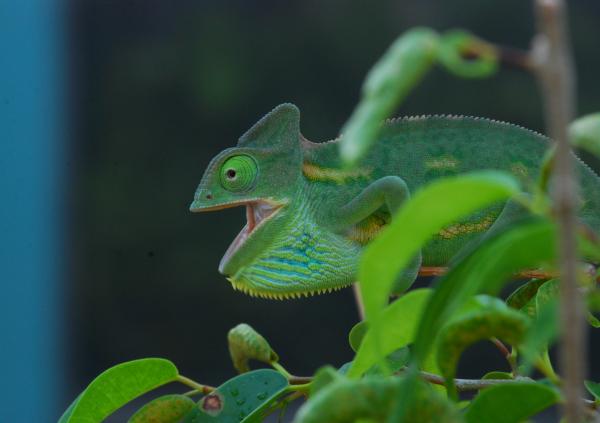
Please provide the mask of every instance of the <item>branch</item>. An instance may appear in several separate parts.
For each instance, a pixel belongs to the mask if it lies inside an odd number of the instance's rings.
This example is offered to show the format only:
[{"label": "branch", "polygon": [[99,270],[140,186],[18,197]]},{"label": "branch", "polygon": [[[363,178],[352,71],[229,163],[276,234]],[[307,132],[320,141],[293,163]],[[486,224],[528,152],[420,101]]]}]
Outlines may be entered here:
[{"label": "branch", "polygon": [[[514,379],[454,379],[454,383],[458,391],[462,392],[483,389],[491,386],[503,384],[510,384],[528,382],[535,382],[531,379],[526,377],[519,377]],[[445,385],[445,380],[442,376],[422,371],[419,373],[423,379],[431,383],[439,385]]]},{"label": "branch", "polygon": [[517,48],[495,45],[499,58],[501,64],[507,67],[519,69],[532,72],[534,69],[534,64],[532,59],[530,53]]},{"label": "branch", "polygon": [[[539,279],[546,280],[553,279],[559,277],[558,273],[539,270],[525,270],[515,274],[514,276],[519,279]],[[418,274],[419,277],[428,277],[439,276],[443,275],[448,272],[448,267],[421,267]],[[596,279],[596,283],[600,283],[600,275]]]},{"label": "branch", "polygon": [[353,283],[353,291],[358,312],[360,320],[364,320],[365,316],[364,304],[362,298],[361,292],[360,291],[360,287],[358,282]]},{"label": "branch", "polygon": [[203,385],[196,382],[182,375],[178,375],[176,380],[181,383],[186,385],[189,387],[193,388],[193,391],[187,392],[185,395],[203,394],[204,395],[208,394],[214,391],[217,388],[207,385]]},{"label": "branch", "polygon": [[567,421],[572,423],[584,421],[584,408],[580,399],[583,395],[583,384],[586,361],[586,336],[582,300],[578,292],[576,281],[576,242],[575,238],[576,226],[575,215],[577,186],[573,174],[573,159],[568,141],[567,126],[573,120],[575,107],[575,82],[572,57],[569,45],[566,16],[566,5],[564,0],[535,0],[536,21],[538,33],[534,39],[532,55],[536,68],[536,74],[540,83],[545,109],[545,118],[549,134],[556,142],[554,173],[553,200],[559,228],[559,256],[561,283],[561,326],[562,334],[560,348],[561,369],[564,375],[564,389],[566,401],[564,411]]}]

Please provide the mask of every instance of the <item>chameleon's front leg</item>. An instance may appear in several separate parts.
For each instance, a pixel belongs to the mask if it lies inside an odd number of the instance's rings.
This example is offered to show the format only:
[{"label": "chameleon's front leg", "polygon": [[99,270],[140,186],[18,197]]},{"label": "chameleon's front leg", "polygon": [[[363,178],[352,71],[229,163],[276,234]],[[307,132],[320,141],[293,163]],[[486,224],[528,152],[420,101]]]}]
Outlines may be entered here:
[{"label": "chameleon's front leg", "polygon": [[[406,184],[403,179],[397,176],[386,176],[374,182],[368,186],[354,198],[340,209],[336,214],[341,225],[348,227],[357,224],[370,216],[384,206],[392,217],[402,204],[410,198],[410,193]],[[414,281],[418,275],[419,270],[421,266],[421,253],[419,252],[411,261],[395,283],[392,292],[398,294],[404,292]]]},{"label": "chameleon's front leg", "polygon": [[397,210],[410,196],[409,190],[403,179],[397,176],[387,176],[377,180],[368,186],[348,203],[341,208],[338,215],[340,220],[346,226],[355,224],[367,218],[384,205],[392,216]]}]

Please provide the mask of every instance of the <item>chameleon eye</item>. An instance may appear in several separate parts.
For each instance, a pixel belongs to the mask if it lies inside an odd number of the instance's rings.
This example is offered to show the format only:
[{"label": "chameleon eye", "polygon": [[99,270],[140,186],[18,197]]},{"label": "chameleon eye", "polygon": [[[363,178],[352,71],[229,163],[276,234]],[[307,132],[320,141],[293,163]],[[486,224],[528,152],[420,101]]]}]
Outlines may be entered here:
[{"label": "chameleon eye", "polygon": [[258,172],[258,167],[254,159],[247,155],[238,155],[228,158],[222,165],[220,172],[220,180],[223,187],[229,191],[238,192],[246,191],[252,187],[256,179]]}]

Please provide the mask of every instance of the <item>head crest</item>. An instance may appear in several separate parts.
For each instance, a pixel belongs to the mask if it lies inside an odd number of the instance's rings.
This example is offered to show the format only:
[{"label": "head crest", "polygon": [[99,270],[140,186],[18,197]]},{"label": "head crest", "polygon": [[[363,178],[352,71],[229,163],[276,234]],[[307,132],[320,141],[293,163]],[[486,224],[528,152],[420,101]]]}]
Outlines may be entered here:
[{"label": "head crest", "polygon": [[243,135],[239,138],[238,147],[263,148],[284,148],[295,147],[299,145],[300,128],[299,130],[300,113],[299,109],[294,105],[289,103],[285,103],[276,107],[270,112],[262,118]]}]

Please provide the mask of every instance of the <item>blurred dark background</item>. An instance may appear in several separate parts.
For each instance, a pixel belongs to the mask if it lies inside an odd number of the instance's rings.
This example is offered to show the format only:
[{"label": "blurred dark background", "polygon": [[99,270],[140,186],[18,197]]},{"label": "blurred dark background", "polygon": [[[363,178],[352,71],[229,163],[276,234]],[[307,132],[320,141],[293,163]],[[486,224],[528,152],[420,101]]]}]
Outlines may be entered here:
[{"label": "blurred dark background", "polygon": [[[64,164],[68,170],[68,228],[67,344],[65,354],[67,392],[64,407],[101,371],[121,361],[156,355],[174,360],[182,373],[203,383],[217,385],[234,374],[226,346],[226,332],[237,323],[248,322],[269,340],[291,372],[306,376],[324,364],[340,365],[352,358],[346,334],[358,319],[351,290],[307,299],[282,302],[251,298],[233,290],[217,270],[219,259],[245,222],[241,208],[194,216],[187,210],[205,166],[216,152],[233,145],[248,127],[279,103],[292,101],[302,109],[302,133],[313,142],[334,138],[356,104],[364,74],[400,33],[419,24],[441,30],[462,26],[495,43],[527,49],[533,33],[532,4],[524,0],[390,1],[162,1],[84,0],[68,2],[71,140]],[[516,69],[503,69],[497,76],[484,80],[460,80],[436,68],[398,110],[397,115],[445,113],[475,115],[513,122],[543,132],[541,101],[532,76]],[[578,71],[579,115],[600,110],[600,54],[600,3],[593,0],[569,1],[572,36]],[[495,349],[479,345],[463,359],[462,377],[478,377],[493,367],[505,366]],[[595,380],[600,379],[600,364],[592,358],[600,353],[600,337],[594,333],[590,364]]]}]

